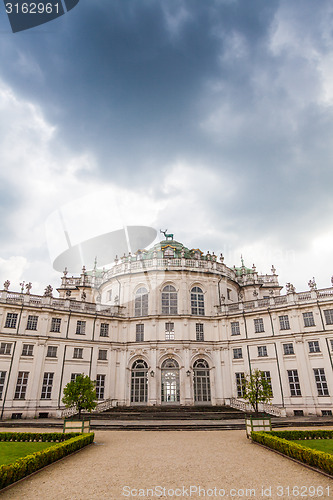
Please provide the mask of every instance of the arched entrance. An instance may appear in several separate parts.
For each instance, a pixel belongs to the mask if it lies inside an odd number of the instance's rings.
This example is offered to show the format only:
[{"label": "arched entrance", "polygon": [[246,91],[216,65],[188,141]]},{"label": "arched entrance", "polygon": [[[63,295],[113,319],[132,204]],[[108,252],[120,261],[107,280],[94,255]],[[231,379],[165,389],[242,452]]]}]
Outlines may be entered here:
[{"label": "arched entrance", "polygon": [[194,402],[197,404],[206,404],[211,402],[210,376],[209,367],[208,362],[202,359],[197,359],[193,365],[194,379],[193,377],[194,385]]},{"label": "arched entrance", "polygon": [[162,404],[179,404],[180,399],[179,380],[179,366],[176,360],[172,359],[168,359],[163,362],[161,369],[161,400]]},{"label": "arched entrance", "polygon": [[131,370],[131,404],[143,404],[147,403],[148,391],[148,366],[146,362],[142,360],[138,360],[133,363]]}]

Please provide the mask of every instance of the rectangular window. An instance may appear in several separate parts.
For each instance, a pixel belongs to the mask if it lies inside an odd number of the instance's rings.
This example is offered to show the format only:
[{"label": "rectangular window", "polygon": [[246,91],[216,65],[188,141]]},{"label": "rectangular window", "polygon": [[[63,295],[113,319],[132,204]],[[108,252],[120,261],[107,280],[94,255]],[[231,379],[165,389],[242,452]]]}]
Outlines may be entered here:
[{"label": "rectangular window", "polygon": [[51,395],[53,382],[54,373],[44,373],[42,389],[41,394],[41,399],[51,399]]},{"label": "rectangular window", "polygon": [[304,326],[307,327],[315,326],[315,324],[314,317],[312,312],[307,312],[303,313]]},{"label": "rectangular window", "polygon": [[239,322],[232,322],[231,325],[231,335],[240,335],[240,329]]},{"label": "rectangular window", "polygon": [[324,310],[325,320],[326,320],[326,324],[333,324],[333,309],[329,310]]},{"label": "rectangular window", "polygon": [[243,398],[244,396],[244,391],[245,375],[243,372],[235,373],[236,379],[237,397]]},{"label": "rectangular window", "polygon": [[10,355],[11,353],[11,348],[12,344],[10,343],[0,343],[0,354],[5,355]]},{"label": "rectangular window", "polygon": [[27,325],[26,329],[29,330],[37,330],[38,316],[30,315],[28,317]]},{"label": "rectangular window", "polygon": [[289,370],[287,371],[288,375],[288,379],[290,388],[291,396],[301,396],[301,392],[298,374],[298,370]]},{"label": "rectangular window", "polygon": [[259,333],[264,332],[264,326],[263,319],[261,318],[257,318],[259,319],[254,319],[255,333]]},{"label": "rectangular window", "polygon": [[294,355],[294,348],[293,343],[286,343],[288,344],[283,344],[283,347],[284,355]]},{"label": "rectangular window", "polygon": [[22,356],[33,356],[33,351],[34,345],[28,344],[23,344],[22,351]]},{"label": "rectangular window", "polygon": [[196,323],[196,340],[199,341],[204,341],[204,325],[201,323]]},{"label": "rectangular window", "polygon": [[73,358],[76,359],[83,359],[83,348],[74,348],[73,354]]},{"label": "rectangular window", "polygon": [[267,347],[265,346],[259,346],[257,347],[258,351],[258,357],[264,357],[268,356],[267,351]]},{"label": "rectangular window", "polygon": [[76,330],[76,334],[79,335],[85,335],[86,323],[86,321],[77,320]]},{"label": "rectangular window", "polygon": [[6,321],[5,324],[5,328],[16,328],[17,321],[18,315],[17,313],[7,313]]},{"label": "rectangular window", "polygon": [[0,371],[0,401],[2,398],[3,392],[5,381],[6,375],[6,371]]},{"label": "rectangular window", "polygon": [[173,322],[168,322],[166,323],[165,324],[165,340],[173,340],[175,339],[174,324]]},{"label": "rectangular window", "polygon": [[97,374],[96,379],[96,391],[97,399],[104,399],[105,381],[105,375]]},{"label": "rectangular window", "polygon": [[81,374],[78,373],[73,373],[72,372],[71,377],[70,381],[72,382],[75,381],[77,376]]},{"label": "rectangular window", "polygon": [[266,381],[269,387],[271,395],[272,398],[273,396],[272,385],[271,380],[271,376],[270,371],[261,371],[262,378]]},{"label": "rectangular window", "polygon": [[233,350],[233,359],[242,359],[243,357],[242,352],[242,348],[236,348],[234,349]]},{"label": "rectangular window", "polygon": [[56,358],[57,356],[57,346],[48,346],[47,352],[46,356],[50,358]]},{"label": "rectangular window", "polygon": [[231,289],[227,288],[227,300],[231,300]]},{"label": "rectangular window", "polygon": [[25,399],[28,381],[29,372],[24,372],[22,371],[18,373],[17,383],[15,391],[14,399],[20,399],[24,400]]},{"label": "rectangular window", "polygon": [[101,349],[99,349],[98,358],[98,360],[107,360],[107,350]]},{"label": "rectangular window", "polygon": [[143,342],[144,340],[144,324],[136,324],[136,341],[139,342]]},{"label": "rectangular window", "polygon": [[101,323],[100,326],[100,336],[103,337],[108,337],[109,335],[109,324],[105,323]]},{"label": "rectangular window", "polygon": [[319,341],[310,341],[308,342],[309,348],[309,352],[312,353],[316,353],[321,352],[320,350]]},{"label": "rectangular window", "polygon": [[61,318],[52,318],[51,321],[51,326],[50,331],[55,333],[59,333],[60,331],[61,322]]},{"label": "rectangular window", "polygon": [[314,374],[318,392],[318,396],[329,396],[328,386],[327,383],[324,368],[320,368],[318,369],[314,369]]},{"label": "rectangular window", "polygon": [[286,330],[290,329],[289,319],[288,315],[282,315],[284,316],[279,316],[280,328],[282,330]]}]

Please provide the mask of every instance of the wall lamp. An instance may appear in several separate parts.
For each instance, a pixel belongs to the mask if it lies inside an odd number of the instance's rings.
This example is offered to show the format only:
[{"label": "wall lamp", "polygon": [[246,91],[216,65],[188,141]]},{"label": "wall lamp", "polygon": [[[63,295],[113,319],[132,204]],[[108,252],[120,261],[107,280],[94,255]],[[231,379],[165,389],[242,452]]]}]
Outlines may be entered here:
[{"label": "wall lamp", "polygon": [[189,370],[188,369],[186,373],[188,377],[191,375],[191,371]]},{"label": "wall lamp", "polygon": [[154,377],[155,373],[152,369],[150,373],[151,377]]}]

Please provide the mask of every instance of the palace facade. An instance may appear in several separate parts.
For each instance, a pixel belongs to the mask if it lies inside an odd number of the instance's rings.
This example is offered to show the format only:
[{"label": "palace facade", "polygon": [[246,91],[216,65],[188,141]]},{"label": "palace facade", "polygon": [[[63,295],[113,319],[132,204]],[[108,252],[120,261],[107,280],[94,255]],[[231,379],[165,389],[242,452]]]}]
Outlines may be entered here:
[{"label": "palace facade", "polygon": [[64,407],[61,401],[64,386],[82,372],[95,380],[98,399],[109,406],[126,405],[230,405],[242,408],[242,380],[252,369],[260,369],[271,385],[273,396],[272,405],[284,415],[332,415],[333,387],[333,288],[317,290],[314,281],[309,282],[310,290],[297,293],[291,284],[287,284],[287,293],[283,296],[274,266],[269,274],[259,275],[255,267],[227,267],[223,257],[188,248],[173,239],[173,235],[166,235],[166,239],[149,250],[123,256],[108,270],[82,270],[81,276],[71,277],[65,271],[58,289],[59,297],[54,298],[51,287],[46,288],[44,296],[32,295],[28,286],[19,293],[9,291],[9,281],[0,293],[0,401],[2,418],[60,416]]}]

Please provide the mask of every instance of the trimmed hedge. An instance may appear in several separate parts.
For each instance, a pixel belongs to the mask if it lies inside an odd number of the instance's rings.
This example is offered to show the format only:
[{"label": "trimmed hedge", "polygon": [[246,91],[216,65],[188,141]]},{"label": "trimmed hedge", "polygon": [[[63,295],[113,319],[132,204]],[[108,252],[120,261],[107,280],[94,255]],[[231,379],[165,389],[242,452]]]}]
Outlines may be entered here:
[{"label": "trimmed hedge", "polygon": [[56,432],[58,433],[35,433],[5,432],[0,432],[0,441],[25,442],[61,442],[77,436],[82,435],[79,433],[67,433],[67,434]]},{"label": "trimmed hedge", "polygon": [[285,439],[290,440],[323,439],[333,439],[333,430],[308,430],[304,431],[298,430],[290,430],[288,431],[271,431],[270,434]]},{"label": "trimmed hedge", "polygon": [[[259,443],[306,464],[322,470],[330,475],[333,475],[333,455],[317,450],[309,448],[291,441],[291,439],[311,439],[309,435],[317,435],[312,439],[328,439],[332,436],[322,437],[324,432],[332,433],[332,431],[272,431],[270,432],[252,432],[251,435],[252,440]],[[285,437],[281,437],[283,433]],[[299,434],[302,433],[302,438]],[[295,437],[296,434],[299,437]],[[320,438],[318,433],[320,433]]]},{"label": "trimmed hedge", "polygon": [[[1,439],[4,441],[47,441],[47,439],[42,439],[42,436],[49,436],[53,437],[51,442],[62,441],[50,446],[50,447],[29,455],[16,461],[11,464],[0,466],[0,489],[1,489],[21,479],[46,466],[76,451],[93,442],[94,438],[94,433],[84,434],[75,434],[74,437],[70,434],[50,433],[41,434],[43,433],[34,434],[40,438],[32,439],[33,433],[0,433],[4,435],[13,435],[14,439]],[[23,434],[27,439],[20,439],[19,434]]]}]

